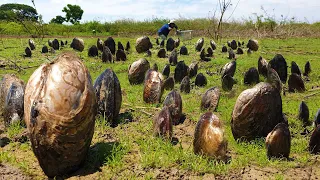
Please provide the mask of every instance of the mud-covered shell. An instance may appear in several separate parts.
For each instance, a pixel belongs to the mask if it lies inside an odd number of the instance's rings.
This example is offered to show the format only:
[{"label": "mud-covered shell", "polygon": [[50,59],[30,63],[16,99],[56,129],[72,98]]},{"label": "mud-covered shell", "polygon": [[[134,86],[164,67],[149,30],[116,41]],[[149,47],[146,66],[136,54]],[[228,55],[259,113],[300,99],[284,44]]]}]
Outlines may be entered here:
[{"label": "mud-covered shell", "polygon": [[25,50],[25,57],[31,57],[32,55],[32,53],[29,47],[26,47]]},{"label": "mud-covered shell", "polygon": [[108,37],[104,42],[104,46],[107,46],[110,50],[113,55],[115,55],[116,49],[116,44],[113,38],[112,37]]},{"label": "mud-covered shell", "polygon": [[293,61],[291,63],[291,74],[295,73],[299,75],[300,77],[301,75],[301,71],[298,65]]},{"label": "mud-covered shell", "polygon": [[189,77],[191,78],[197,75],[198,71],[198,63],[194,62],[190,64],[189,67]]},{"label": "mud-covered shell", "polygon": [[31,50],[35,50],[35,44],[33,40],[31,39],[29,39],[28,42],[29,46]]},{"label": "mud-covered shell", "polygon": [[119,49],[116,51],[116,61],[126,61],[127,59],[126,53],[123,51],[125,50]]},{"label": "mud-covered shell", "polygon": [[232,61],[230,62],[229,62],[226,64],[225,65],[222,69],[221,74],[223,75],[220,77],[223,77],[228,74],[229,75],[232,77],[234,76],[236,69],[236,61]]},{"label": "mud-covered shell", "polygon": [[162,93],[163,95],[163,78],[162,74],[156,71],[149,69],[147,73],[146,74],[144,84],[143,98],[144,102],[149,103],[159,103],[161,99]]},{"label": "mud-covered shell", "polygon": [[173,128],[172,118],[168,107],[166,106],[164,106],[157,116],[154,119],[153,123],[153,127],[154,135],[158,137],[161,137],[165,139],[172,140]]},{"label": "mud-covered shell", "polygon": [[60,46],[59,41],[56,39],[55,38],[52,42],[52,46],[54,50],[59,50]]},{"label": "mud-covered shell", "polygon": [[304,68],[304,75],[307,76],[308,76],[311,71],[311,65],[309,61],[307,61]]},{"label": "mud-covered shell", "polygon": [[48,53],[48,51],[49,51],[47,46],[45,44],[42,48],[41,53]]},{"label": "mud-covered shell", "polygon": [[197,42],[195,46],[195,50],[199,52],[200,52],[204,44],[204,38],[200,38]]},{"label": "mud-covered shell", "polygon": [[203,110],[215,111],[218,106],[219,101],[220,97],[220,92],[219,88],[215,87],[211,87],[213,88],[208,89],[202,97],[200,109]]},{"label": "mud-covered shell", "polygon": [[139,53],[143,53],[150,49],[152,46],[151,42],[149,38],[150,37],[145,36],[138,38],[136,41],[136,51]]},{"label": "mud-covered shell", "polygon": [[168,77],[169,77],[170,73],[170,65],[168,64],[166,64],[163,69],[162,74],[163,76]]},{"label": "mud-covered shell", "polygon": [[177,38],[175,41],[174,46],[175,44],[175,48],[179,47],[180,45],[180,38]]},{"label": "mud-covered shell", "polygon": [[178,55],[176,49],[172,50],[171,54],[170,54],[168,59],[169,63],[169,64],[174,66],[177,65],[178,59]]},{"label": "mud-covered shell", "polygon": [[253,51],[257,51],[259,49],[259,45],[257,40],[251,39],[250,39],[247,44],[247,48],[248,48]]},{"label": "mud-covered shell", "polygon": [[174,86],[175,82],[173,77],[168,77],[168,78],[164,80],[163,87],[165,90],[173,90],[174,88]]},{"label": "mud-covered shell", "polygon": [[98,56],[98,50],[97,46],[93,45],[89,48],[88,52],[88,56],[90,57],[94,57]]},{"label": "mud-covered shell", "polygon": [[261,55],[258,60],[258,70],[259,74],[264,75],[262,76],[267,77],[268,71],[268,63]]},{"label": "mud-covered shell", "polygon": [[158,57],[161,58],[166,58],[166,50],[163,48],[159,49],[159,50],[157,54]]},{"label": "mud-covered shell", "polygon": [[97,47],[102,53],[103,49],[104,43],[99,37],[97,40]]},{"label": "mud-covered shell", "polygon": [[168,38],[166,44],[166,50],[169,51],[173,51],[171,50],[175,49],[175,42],[172,38]]},{"label": "mud-covered shell", "polygon": [[163,103],[163,106],[165,106],[169,107],[169,110],[172,117],[173,124],[176,125],[178,124],[181,118],[182,112],[182,100],[181,96],[177,91],[173,90],[167,95]]},{"label": "mud-covered shell", "polygon": [[146,72],[150,69],[150,64],[146,59],[142,58],[134,62],[129,66],[128,73],[128,77],[130,84],[141,84],[144,80]]},{"label": "mud-covered shell", "polygon": [[305,87],[304,83],[302,79],[298,74],[294,73],[290,75],[289,78],[288,82],[289,92],[304,92],[306,90]]},{"label": "mud-covered shell", "polygon": [[220,160],[224,160],[226,156],[227,150],[227,142],[224,135],[224,131],[222,123],[216,115],[215,115],[211,112],[207,112],[201,116],[196,126],[195,130],[193,143],[194,153],[196,154],[208,156],[208,157]]},{"label": "mud-covered shell", "polygon": [[308,125],[309,123],[309,109],[307,105],[304,101],[302,101],[299,106],[298,118],[302,121],[304,125]]},{"label": "mud-covered shell", "polygon": [[223,53],[228,52],[228,48],[224,45],[222,48],[222,51]]},{"label": "mud-covered shell", "polygon": [[244,84],[251,85],[259,83],[259,75],[258,70],[254,67],[252,67],[245,73],[244,78]]},{"label": "mud-covered shell", "polygon": [[115,123],[118,117],[120,111],[122,100],[121,88],[119,80],[115,73],[110,69],[106,69],[96,80],[94,84],[94,88],[95,90],[98,108],[98,114],[105,118],[104,119],[112,124]]},{"label": "mud-covered shell", "polygon": [[110,50],[107,46],[104,46],[103,49],[103,51],[101,55],[102,62],[113,62],[113,56]]},{"label": "mud-covered shell", "polygon": [[217,48],[217,47],[216,43],[212,40],[210,40],[210,45],[212,49],[212,50],[216,50]]},{"label": "mud-covered shell", "polygon": [[282,82],[282,83],[286,83],[288,74],[287,71],[287,63],[285,59],[281,54],[277,54],[269,63],[273,69],[277,72]]},{"label": "mud-covered shell", "polygon": [[64,53],[51,63],[41,65],[31,76],[26,86],[24,101],[24,115],[27,126],[32,147],[41,167],[46,175],[51,178],[55,176],[60,176],[75,171],[83,164],[88,152],[94,132],[96,109],[96,101],[95,94],[90,75],[87,69],[80,59],[75,54],[69,53]]},{"label": "mud-covered shell", "polygon": [[180,51],[180,55],[188,55],[188,50],[186,46],[181,46]]},{"label": "mud-covered shell", "polygon": [[266,139],[266,144],[267,154],[268,158],[283,158],[281,157],[289,158],[291,143],[291,137],[289,129],[287,124],[283,123],[278,123],[274,128],[268,135]]},{"label": "mud-covered shell", "polygon": [[190,93],[191,86],[190,81],[190,80],[189,76],[185,76],[182,80],[180,86],[180,91],[186,93]]},{"label": "mud-covered shell", "polygon": [[70,47],[78,51],[82,52],[84,49],[84,43],[83,39],[81,39],[77,37],[73,39],[70,45]]},{"label": "mud-covered shell", "polygon": [[317,125],[312,134],[310,138],[309,145],[308,149],[311,154],[319,154],[320,152],[320,125]]},{"label": "mud-covered shell", "polygon": [[176,66],[174,76],[175,82],[176,82],[180,83],[184,77],[188,75],[189,67],[183,62],[185,61],[179,61]]},{"label": "mud-covered shell", "polygon": [[233,86],[235,82],[235,80],[228,74],[227,74],[223,76],[221,80],[222,82],[222,88],[224,91],[228,91],[232,90]]},{"label": "mud-covered shell", "polygon": [[238,49],[237,48],[237,41],[236,40],[232,40],[230,44],[230,47],[234,50]]},{"label": "mud-covered shell", "polygon": [[270,84],[262,82],[258,84],[252,88],[244,91],[240,94],[235,104],[232,115],[231,126],[232,132],[235,139],[252,140],[258,137],[266,137],[271,130],[279,123],[283,121],[282,110],[282,101],[280,93],[277,89]]},{"label": "mud-covered shell", "polygon": [[202,73],[198,73],[200,74],[197,74],[195,81],[195,85],[199,87],[202,87],[207,85],[207,79]]}]

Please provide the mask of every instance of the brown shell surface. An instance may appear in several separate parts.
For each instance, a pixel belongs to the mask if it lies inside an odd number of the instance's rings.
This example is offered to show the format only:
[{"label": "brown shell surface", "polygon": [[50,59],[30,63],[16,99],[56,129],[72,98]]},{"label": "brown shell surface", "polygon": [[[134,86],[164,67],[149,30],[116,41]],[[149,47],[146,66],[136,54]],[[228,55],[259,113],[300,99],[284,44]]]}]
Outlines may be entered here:
[{"label": "brown shell surface", "polygon": [[142,83],[145,77],[146,72],[147,72],[150,67],[150,63],[145,59],[143,58],[136,61],[131,64],[128,71],[128,77],[130,84],[138,84]]},{"label": "brown shell surface", "polygon": [[260,83],[255,86],[242,92],[239,96],[234,107],[232,115],[231,126],[232,132],[235,139],[252,140],[258,137],[266,137],[271,130],[279,123],[283,121],[282,110],[282,102],[280,93],[278,90],[268,83]]},{"label": "brown shell surface", "polygon": [[201,109],[203,110],[207,110],[206,109],[211,111],[215,111],[218,105],[220,97],[220,92],[219,88],[215,87],[208,89],[202,97],[201,105]]},{"label": "brown shell surface", "polygon": [[143,100],[147,103],[158,103],[160,102],[163,91],[163,79],[162,74],[156,71],[149,69],[146,75],[146,76],[144,84]]},{"label": "brown shell surface", "polygon": [[194,137],[193,145],[194,147],[194,153],[197,154],[204,155],[212,158],[221,159],[221,160],[225,158],[227,150],[227,142],[224,136],[224,131],[222,126],[223,126],[221,122],[218,117],[211,112],[207,112],[201,116],[196,126]]},{"label": "brown shell surface", "polygon": [[164,106],[157,116],[155,118],[153,122],[153,128],[155,137],[156,136],[162,137],[162,138],[171,140],[173,132],[173,128],[172,119],[169,109],[167,106]]},{"label": "brown shell surface", "polygon": [[163,106],[165,106],[169,107],[169,110],[171,114],[173,122],[175,125],[179,123],[182,113],[182,100],[181,96],[177,91],[173,90],[167,95],[163,103]]},{"label": "brown shell surface", "polygon": [[297,75],[299,74],[294,73],[289,76],[288,84],[289,92],[296,92],[294,91],[300,92],[304,92],[306,89],[304,83],[304,82],[301,77],[301,76]]},{"label": "brown shell surface", "polygon": [[25,111],[24,115],[27,126],[32,147],[42,169],[48,177],[52,177],[70,173],[78,169],[84,161],[86,156],[93,136],[96,111],[96,99],[90,75],[87,69],[79,58],[74,53],[65,53],[57,57],[55,61],[49,64],[43,64],[32,74],[26,86],[24,101],[24,107]]},{"label": "brown shell surface", "polygon": [[266,139],[266,143],[267,153],[268,158],[275,157],[275,158],[279,158],[284,157],[289,158],[291,143],[291,138],[289,129],[287,124],[282,123],[278,123],[274,128],[268,135]]},{"label": "brown shell surface", "polygon": [[258,70],[259,74],[264,75],[262,76],[267,77],[268,66],[268,62],[262,57],[260,56],[258,60]]}]

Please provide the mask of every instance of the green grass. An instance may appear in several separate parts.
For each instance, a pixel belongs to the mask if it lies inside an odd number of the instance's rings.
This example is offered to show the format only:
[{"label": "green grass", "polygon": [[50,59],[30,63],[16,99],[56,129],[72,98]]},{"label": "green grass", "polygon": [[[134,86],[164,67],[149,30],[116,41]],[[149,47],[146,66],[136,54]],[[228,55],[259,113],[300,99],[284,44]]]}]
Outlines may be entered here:
[{"label": "green grass", "polygon": [[[99,58],[88,58],[87,49],[92,45],[96,44],[96,38],[85,38],[85,52],[76,52],[83,61],[89,70],[93,81],[107,68],[113,69],[120,81],[123,94],[123,101],[121,112],[125,112],[133,117],[133,122],[126,122],[126,117],[120,116],[121,122],[115,129],[97,119],[95,132],[92,144],[93,149],[89,151],[88,159],[85,166],[93,168],[100,164],[102,172],[96,171],[94,178],[100,179],[115,178],[142,178],[149,179],[156,178],[155,169],[165,169],[169,170],[173,168],[186,171],[196,175],[201,175],[208,173],[223,175],[237,171],[248,166],[267,167],[279,169],[284,173],[288,169],[298,167],[305,167],[310,166],[313,156],[308,153],[307,148],[310,135],[306,136],[299,135],[303,131],[302,124],[297,118],[299,104],[303,99],[309,107],[311,121],[320,105],[320,95],[315,95],[308,98],[306,96],[319,91],[309,91],[313,87],[320,86],[319,76],[316,71],[320,68],[319,53],[320,42],[318,38],[263,39],[259,39],[260,47],[259,51],[249,55],[239,55],[237,61],[237,70],[235,76],[238,82],[229,93],[222,91],[219,74],[207,75],[205,71],[217,72],[229,61],[226,54],[221,53],[221,48],[227,38],[218,43],[218,50],[214,52],[215,58],[210,62],[199,62],[200,72],[204,73],[208,80],[207,86],[203,88],[194,87],[189,94],[181,94],[183,101],[183,111],[188,119],[195,124],[204,112],[200,110],[200,98],[209,87],[217,86],[221,89],[221,97],[216,114],[223,121],[231,159],[228,163],[219,162],[194,154],[192,144],[193,133],[187,132],[179,138],[179,143],[175,145],[152,136],[152,122],[153,118],[142,112],[138,107],[145,107],[144,111],[154,115],[157,113],[156,106],[161,108],[162,104],[145,104],[142,99],[143,85],[130,85],[127,76],[127,71],[130,64],[136,60],[143,57],[149,61],[151,66],[157,62],[160,72],[169,60],[156,57],[157,48],[152,49],[152,57],[147,57],[143,54],[137,54],[134,48],[136,38],[126,38],[114,37],[116,41],[121,41],[124,45],[128,40],[133,47],[126,62],[115,62],[114,64],[102,63]],[[234,140],[230,126],[231,114],[238,95],[244,90],[251,87],[243,84],[243,74],[251,67],[257,67],[257,61],[260,55],[269,61],[278,53],[281,53],[286,59],[289,67],[294,60],[303,71],[306,61],[310,61],[313,70],[310,76],[311,81],[305,83],[307,91],[303,93],[287,93],[283,98],[283,112],[287,115],[292,136],[291,155],[292,161],[280,160],[267,160],[264,138],[247,143],[243,142],[239,143]],[[31,67],[19,72],[15,69],[1,69],[0,76],[9,73],[15,73],[26,82],[38,65],[53,60],[56,55],[42,55],[40,51],[42,44],[46,44],[47,39],[39,43],[32,58],[24,58],[20,56],[27,45],[27,39],[14,39],[8,38],[4,40],[4,45],[0,45],[0,60],[10,59],[22,67]],[[4,147],[0,153],[0,161],[15,165],[14,159],[18,152],[28,154],[25,160],[18,159],[22,164],[18,166],[27,173],[40,178],[44,176],[40,168],[36,167],[37,173],[33,173],[22,167],[33,161],[37,166],[37,160],[32,154],[29,142],[18,146],[14,146],[10,142],[10,148]],[[194,38],[190,41],[182,41],[182,45],[186,45],[189,51],[189,56],[179,56],[178,60],[184,60],[187,65],[194,61],[199,61],[199,53],[195,52],[194,45],[198,38]],[[16,126],[12,126],[6,131],[11,136],[22,131]],[[276,174],[273,179],[283,179],[283,174]],[[209,47],[209,39],[205,38],[205,47]],[[72,38],[59,38],[63,40],[67,40],[70,44]],[[165,91],[162,97],[162,101],[169,92]],[[61,52],[72,50],[69,48],[64,48]],[[242,42],[248,39],[236,38]],[[155,44],[155,39],[151,37],[151,41]],[[179,89],[179,84],[175,84],[175,88]],[[172,76],[175,68],[171,67]],[[177,127],[174,127],[174,132],[178,131]],[[144,174],[138,173],[145,170]],[[20,150],[15,152],[11,149]],[[311,126],[307,129],[312,130]],[[259,78],[264,81],[263,77]]]}]

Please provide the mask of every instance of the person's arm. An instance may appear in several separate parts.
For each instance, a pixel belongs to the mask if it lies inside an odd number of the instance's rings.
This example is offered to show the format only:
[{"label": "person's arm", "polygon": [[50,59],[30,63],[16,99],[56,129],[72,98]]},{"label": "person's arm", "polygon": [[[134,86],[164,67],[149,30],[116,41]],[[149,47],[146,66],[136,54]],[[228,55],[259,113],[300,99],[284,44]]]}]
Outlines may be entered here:
[{"label": "person's arm", "polygon": [[178,29],[178,27],[175,23],[175,27],[177,31]]}]

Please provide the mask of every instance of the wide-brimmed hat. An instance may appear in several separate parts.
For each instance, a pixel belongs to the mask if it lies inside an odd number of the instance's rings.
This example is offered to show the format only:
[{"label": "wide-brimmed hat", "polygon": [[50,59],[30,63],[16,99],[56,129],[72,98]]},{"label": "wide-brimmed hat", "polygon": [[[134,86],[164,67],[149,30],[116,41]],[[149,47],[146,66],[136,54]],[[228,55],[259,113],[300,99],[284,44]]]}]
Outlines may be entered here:
[{"label": "wide-brimmed hat", "polygon": [[171,21],[167,24],[175,24],[175,20],[169,20]]}]

